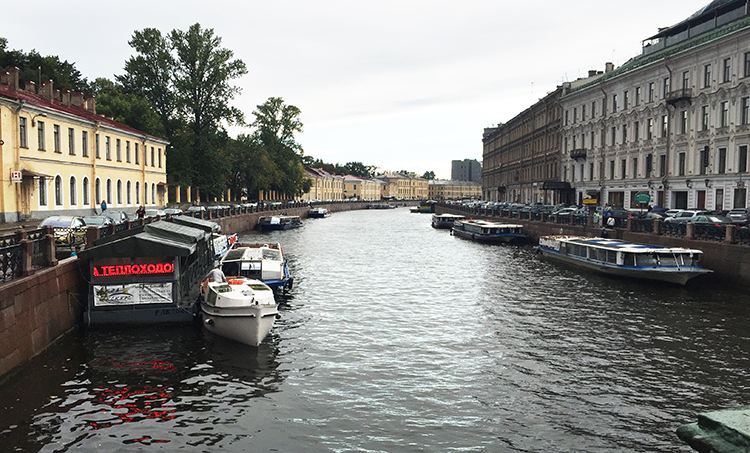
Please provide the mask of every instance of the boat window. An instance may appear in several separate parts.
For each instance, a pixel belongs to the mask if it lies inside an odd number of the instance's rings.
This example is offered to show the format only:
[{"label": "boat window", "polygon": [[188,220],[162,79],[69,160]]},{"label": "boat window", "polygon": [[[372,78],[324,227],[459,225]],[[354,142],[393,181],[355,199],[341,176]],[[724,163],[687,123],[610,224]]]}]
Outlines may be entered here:
[{"label": "boat window", "polygon": [[218,285],[214,286],[214,288],[217,293],[221,293],[230,292],[232,291],[232,289],[229,285],[223,284],[225,285]]},{"label": "boat window", "polygon": [[206,304],[210,306],[215,306],[217,296],[215,292],[213,291],[207,291],[206,298]]},{"label": "boat window", "polygon": [[240,275],[239,272],[239,262],[231,262],[227,263],[222,264],[222,271],[225,275],[230,276],[236,276]]},{"label": "boat window", "polygon": [[631,253],[625,253],[624,256],[624,262],[623,264],[627,266],[635,266],[635,254]]},{"label": "boat window", "polygon": [[259,284],[255,283],[257,284],[247,284],[254,290],[259,291],[263,291],[270,290],[270,288],[268,286]]},{"label": "boat window", "polygon": [[611,250],[607,250],[607,262],[613,264],[617,264],[617,251]]},{"label": "boat window", "polygon": [[658,266],[657,254],[647,253],[645,254],[638,254],[636,260],[638,266]]},{"label": "boat window", "polygon": [[571,255],[582,257],[587,257],[587,252],[586,247],[576,244],[570,244],[569,246],[569,250],[568,254]]},{"label": "boat window", "polygon": [[589,255],[590,259],[597,260],[597,261],[606,262],[607,260],[607,250],[603,249],[595,248],[590,248],[589,251]]},{"label": "boat window", "polygon": [[267,249],[263,249],[263,253],[262,256],[264,260],[281,260],[279,251],[275,250]]},{"label": "boat window", "polygon": [[658,256],[659,261],[662,266],[676,266],[677,264],[675,257],[672,253],[659,253]]}]

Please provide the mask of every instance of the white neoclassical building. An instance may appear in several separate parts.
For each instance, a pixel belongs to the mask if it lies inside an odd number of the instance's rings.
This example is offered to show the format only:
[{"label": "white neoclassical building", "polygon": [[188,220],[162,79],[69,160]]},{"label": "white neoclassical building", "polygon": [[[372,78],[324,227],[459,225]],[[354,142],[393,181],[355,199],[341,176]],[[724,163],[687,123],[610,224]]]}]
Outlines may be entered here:
[{"label": "white neoclassical building", "polygon": [[637,208],[636,195],[642,193],[650,194],[651,204],[671,208],[702,208],[718,210],[747,206],[748,161],[748,147],[750,143],[750,18],[747,0],[716,0],[692,16],[646,40],[641,54],[616,69],[609,64],[602,76],[566,92],[559,100],[563,114],[562,129],[561,179],[570,183],[580,204],[585,198],[596,199],[598,203]]}]

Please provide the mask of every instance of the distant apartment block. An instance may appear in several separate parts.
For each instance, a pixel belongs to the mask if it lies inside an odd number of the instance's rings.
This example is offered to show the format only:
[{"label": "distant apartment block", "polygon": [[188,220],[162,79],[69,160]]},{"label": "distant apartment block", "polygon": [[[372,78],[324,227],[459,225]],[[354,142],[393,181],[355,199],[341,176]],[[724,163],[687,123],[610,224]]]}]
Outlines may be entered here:
[{"label": "distant apartment block", "polygon": [[451,180],[456,181],[467,181],[474,182],[481,185],[482,179],[482,164],[478,161],[474,159],[465,159],[463,160],[453,160],[452,163]]}]

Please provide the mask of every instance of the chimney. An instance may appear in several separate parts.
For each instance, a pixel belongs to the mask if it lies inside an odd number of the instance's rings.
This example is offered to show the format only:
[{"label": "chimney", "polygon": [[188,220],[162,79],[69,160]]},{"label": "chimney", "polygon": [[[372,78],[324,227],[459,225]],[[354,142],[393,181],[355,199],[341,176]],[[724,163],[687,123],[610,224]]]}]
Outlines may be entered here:
[{"label": "chimney", "polygon": [[70,101],[71,105],[75,106],[80,108],[83,107],[84,100],[83,99],[83,93],[79,92],[71,92],[70,95]]},{"label": "chimney", "polygon": [[84,101],[84,107],[88,112],[92,114],[96,114],[95,96],[87,96]]},{"label": "chimney", "polygon": [[70,106],[71,104],[70,99],[71,101],[70,91],[68,90],[62,90],[62,94],[61,101],[64,106]]},{"label": "chimney", "polygon": [[51,102],[54,98],[54,91],[53,82],[50,78],[44,82],[40,88],[39,93],[44,99]]},{"label": "chimney", "polygon": [[11,66],[7,70],[3,75],[3,83],[9,85],[10,91],[19,91],[19,84],[18,80],[19,74],[19,68]]},{"label": "chimney", "polygon": [[595,70],[589,70],[588,73],[588,77],[592,77],[597,75],[597,71]]},{"label": "chimney", "polygon": [[614,66],[613,63],[609,62],[608,61],[605,65],[605,73],[608,73],[614,70]]},{"label": "chimney", "polygon": [[61,101],[61,91],[58,89],[54,89],[53,92],[53,100]]},{"label": "chimney", "polygon": [[36,86],[34,82],[32,81],[26,81],[25,84],[25,91],[30,92],[34,94],[36,94]]}]

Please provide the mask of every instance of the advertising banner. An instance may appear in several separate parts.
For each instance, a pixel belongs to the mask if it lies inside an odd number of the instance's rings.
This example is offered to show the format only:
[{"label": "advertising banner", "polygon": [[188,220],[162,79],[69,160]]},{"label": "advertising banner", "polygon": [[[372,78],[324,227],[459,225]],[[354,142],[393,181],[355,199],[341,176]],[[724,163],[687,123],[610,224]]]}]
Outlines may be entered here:
[{"label": "advertising banner", "polygon": [[98,307],[109,306],[118,306],[144,304],[159,304],[172,303],[172,282],[166,282],[162,283],[139,283],[116,285],[94,286],[94,305]]}]

